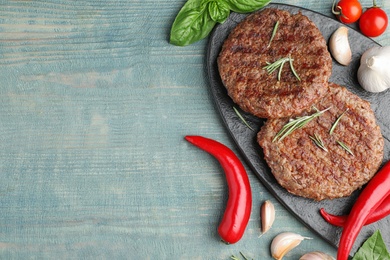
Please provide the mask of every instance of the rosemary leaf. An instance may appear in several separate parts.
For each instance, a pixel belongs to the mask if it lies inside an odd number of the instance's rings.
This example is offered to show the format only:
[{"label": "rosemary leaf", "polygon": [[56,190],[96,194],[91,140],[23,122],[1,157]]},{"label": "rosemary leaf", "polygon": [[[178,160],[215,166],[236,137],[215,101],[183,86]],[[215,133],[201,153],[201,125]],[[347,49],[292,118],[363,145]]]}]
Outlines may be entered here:
[{"label": "rosemary leaf", "polygon": [[233,106],[233,110],[234,110],[236,114],[241,120],[250,130],[254,131],[254,130],[247,122],[238,110],[234,107]]},{"label": "rosemary leaf", "polygon": [[291,56],[283,58],[282,58],[272,63],[268,62],[267,61],[267,65],[263,67],[268,73],[269,74],[273,73],[274,71],[278,69],[278,81],[280,81],[281,77],[282,69],[285,63],[289,61],[290,67],[295,77],[300,81],[300,79],[298,75],[293,66],[293,61],[295,60],[291,58]]},{"label": "rosemary leaf", "polygon": [[332,133],[333,133],[341,118],[348,110],[348,107],[337,119],[332,126],[329,132],[330,135],[332,135]]},{"label": "rosemary leaf", "polygon": [[328,152],[328,151],[323,142],[320,136],[316,134],[315,133],[313,138],[313,136],[309,136],[318,147],[327,152]]},{"label": "rosemary leaf", "polygon": [[240,253],[241,255],[244,259],[245,260],[249,260],[241,251]]},{"label": "rosemary leaf", "polygon": [[283,126],[281,130],[277,133],[272,141],[273,142],[277,140],[279,141],[283,140],[283,139],[294,131],[303,127],[306,125],[315,118],[319,116],[331,108],[329,107],[321,111],[318,111],[311,115],[298,117],[295,119],[290,119],[290,121]]},{"label": "rosemary leaf", "polygon": [[353,152],[351,151],[349,147],[342,142],[341,141],[337,141],[338,144],[345,150],[350,154],[354,156]]},{"label": "rosemary leaf", "polygon": [[289,59],[290,67],[294,75],[298,80],[299,81],[301,80],[296,71],[295,70],[294,66],[293,65],[293,61],[292,63],[293,59],[292,60],[290,55]]},{"label": "rosemary leaf", "polygon": [[272,63],[268,62],[267,61],[267,66],[263,67],[263,69],[266,69],[268,73],[269,74],[270,74],[281,67],[285,62],[289,60],[289,58],[287,57],[283,58],[282,58]]},{"label": "rosemary leaf", "polygon": [[275,36],[279,25],[279,21],[277,21],[274,26],[271,37],[269,43],[267,47],[270,47],[271,43]]}]

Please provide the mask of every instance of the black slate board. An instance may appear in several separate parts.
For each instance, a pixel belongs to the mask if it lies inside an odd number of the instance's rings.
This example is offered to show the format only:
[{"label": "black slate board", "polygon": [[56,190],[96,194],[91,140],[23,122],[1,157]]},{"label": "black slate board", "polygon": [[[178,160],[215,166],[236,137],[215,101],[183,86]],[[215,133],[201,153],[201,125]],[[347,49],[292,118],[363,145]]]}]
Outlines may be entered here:
[{"label": "black slate board", "polygon": [[[248,15],[232,13],[226,22],[215,27],[210,37],[207,55],[207,66],[212,94],[227,128],[252,170],[262,182],[285,207],[308,227],[316,232],[336,248],[341,234],[341,229],[326,223],[319,214],[319,208],[324,207],[329,213],[340,214],[347,214],[360,191],[357,191],[349,197],[318,202],[293,195],[289,193],[277,183],[263,158],[262,150],[256,142],[256,135],[265,121],[240,111],[247,121],[256,130],[253,131],[243,124],[234,111],[233,106],[237,107],[227,94],[219,75],[216,60],[224,41],[232,29]],[[364,51],[373,46],[380,46],[374,41],[364,36],[350,27],[349,34],[349,39],[353,55],[353,60],[349,66],[345,67],[333,61],[332,75],[330,81],[346,87],[352,92],[371,103],[371,106],[375,113],[385,141],[384,162],[389,159],[390,123],[390,90],[376,94],[367,92],[359,86],[356,73],[360,63],[360,58]],[[265,8],[278,8],[294,13],[301,12],[314,22],[323,34],[324,38],[328,41],[332,33],[342,24],[334,19],[312,11],[295,6],[280,4],[270,4]],[[375,230],[380,229],[388,248],[390,248],[390,216],[374,224],[364,227],[355,243],[351,252],[352,256],[360,246]]]}]

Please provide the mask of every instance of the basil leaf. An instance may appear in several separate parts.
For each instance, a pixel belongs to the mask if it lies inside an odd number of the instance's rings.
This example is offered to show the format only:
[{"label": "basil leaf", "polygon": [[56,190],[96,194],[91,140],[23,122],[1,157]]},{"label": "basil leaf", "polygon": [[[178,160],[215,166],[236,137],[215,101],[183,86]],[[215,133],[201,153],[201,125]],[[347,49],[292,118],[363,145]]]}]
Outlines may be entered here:
[{"label": "basil leaf", "polygon": [[245,13],[252,12],[261,8],[267,5],[272,1],[270,0],[224,0],[228,5],[231,10],[238,13]]},{"label": "basil leaf", "polygon": [[222,23],[226,21],[231,11],[242,13],[252,12],[267,5],[271,0],[188,0],[184,5],[177,15],[173,23],[170,34],[170,43],[175,45],[182,46],[188,45],[204,38],[211,32],[216,23]]},{"label": "basil leaf", "polygon": [[200,0],[188,0],[179,12],[174,21],[171,29],[170,36],[170,43],[175,45],[182,46],[188,45],[206,37],[210,33],[214,26],[215,26],[216,22],[210,17],[207,4],[202,4]]},{"label": "basil leaf", "polygon": [[219,23],[223,23],[228,17],[230,13],[229,5],[228,7],[224,2],[218,1],[210,1],[208,4],[208,11],[212,20]]},{"label": "basil leaf", "polygon": [[390,260],[390,255],[387,249],[380,232],[378,229],[372,236],[367,239],[359,249],[354,256],[352,260],[375,260],[379,259],[384,260]]}]

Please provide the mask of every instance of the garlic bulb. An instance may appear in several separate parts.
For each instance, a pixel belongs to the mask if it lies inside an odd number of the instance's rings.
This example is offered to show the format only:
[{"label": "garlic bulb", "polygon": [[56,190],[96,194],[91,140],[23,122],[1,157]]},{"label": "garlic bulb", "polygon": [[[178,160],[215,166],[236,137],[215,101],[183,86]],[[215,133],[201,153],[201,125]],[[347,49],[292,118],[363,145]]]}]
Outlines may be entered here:
[{"label": "garlic bulb", "polygon": [[341,26],[333,33],[329,41],[329,49],[334,59],[342,65],[347,65],[351,62],[352,58],[352,53],[349,42],[348,37],[348,28],[344,26]]},{"label": "garlic bulb", "polygon": [[377,46],[371,48],[364,52],[360,60],[360,66],[358,70],[358,80],[361,86],[366,90],[370,92],[381,92],[389,88],[390,88],[390,46],[381,47]]},{"label": "garlic bulb", "polygon": [[319,251],[312,251],[314,252],[307,253],[300,258],[299,260],[335,260],[335,258],[329,255]]},{"label": "garlic bulb", "polygon": [[275,210],[274,206],[271,201],[267,200],[262,204],[261,209],[261,223],[262,233],[264,233],[268,231],[271,227],[275,219]]},{"label": "garlic bulb", "polygon": [[297,246],[305,239],[312,239],[310,238],[301,236],[301,235],[295,233],[289,232],[283,232],[276,236],[273,240],[271,244],[271,253],[273,258],[277,260],[281,260],[286,253],[287,253]]}]

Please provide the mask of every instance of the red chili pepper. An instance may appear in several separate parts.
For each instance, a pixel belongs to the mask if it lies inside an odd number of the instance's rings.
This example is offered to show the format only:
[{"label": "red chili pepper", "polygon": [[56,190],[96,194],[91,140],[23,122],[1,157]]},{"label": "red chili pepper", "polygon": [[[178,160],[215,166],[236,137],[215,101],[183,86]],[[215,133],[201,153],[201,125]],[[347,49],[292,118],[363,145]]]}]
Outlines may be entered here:
[{"label": "red chili pepper", "polygon": [[218,232],[223,241],[230,244],[238,242],[242,237],[244,233],[250,217],[252,204],[252,196],[250,184],[245,168],[233,151],[226,146],[214,140],[199,136],[186,136],[185,139],[192,144],[214,156],[219,162],[224,170],[227,182],[229,195],[225,212],[218,228]]},{"label": "red chili pepper", "polygon": [[370,181],[362,191],[352,208],[343,228],[338,249],[337,260],[347,260],[352,247],[359,233],[363,226],[367,221],[368,217],[373,214],[376,210],[390,194],[390,161],[388,161]]},{"label": "red chili pepper", "polygon": [[[368,218],[365,224],[363,225],[368,225],[373,223],[389,215],[390,213],[390,196],[388,196],[380,205]],[[331,224],[336,226],[343,227],[345,223],[348,216],[349,215],[342,215],[342,216],[330,214],[324,208],[320,208],[320,213],[325,220],[326,221]]]}]

